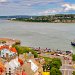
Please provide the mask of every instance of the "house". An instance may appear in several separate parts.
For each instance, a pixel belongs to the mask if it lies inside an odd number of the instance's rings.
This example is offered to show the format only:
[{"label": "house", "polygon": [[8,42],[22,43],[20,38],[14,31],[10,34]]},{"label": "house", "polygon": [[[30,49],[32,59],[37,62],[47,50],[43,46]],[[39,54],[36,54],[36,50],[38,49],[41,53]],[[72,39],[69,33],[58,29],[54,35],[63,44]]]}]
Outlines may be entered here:
[{"label": "house", "polygon": [[24,70],[25,70],[26,74],[29,75],[34,75],[34,73],[31,68],[31,63],[30,62],[26,62],[22,65],[21,69]]},{"label": "house", "polygon": [[19,60],[18,62],[18,57],[16,57],[16,58],[11,60],[10,62],[6,62],[4,66],[5,66],[6,70],[6,73],[9,73],[10,70],[13,75],[17,68],[19,68],[21,66]]},{"label": "house", "polygon": [[27,61],[31,63],[31,68],[33,72],[36,72],[38,70],[38,66],[31,60]]},{"label": "house", "polygon": [[39,68],[35,61],[35,59],[28,59],[30,60],[26,61],[25,62],[21,67],[22,70],[25,70],[26,74],[29,75],[38,75],[39,74],[38,70]]},{"label": "house", "polygon": [[8,58],[16,55],[17,54],[17,50],[16,49],[9,46],[3,45],[5,46],[0,46],[0,57]]}]

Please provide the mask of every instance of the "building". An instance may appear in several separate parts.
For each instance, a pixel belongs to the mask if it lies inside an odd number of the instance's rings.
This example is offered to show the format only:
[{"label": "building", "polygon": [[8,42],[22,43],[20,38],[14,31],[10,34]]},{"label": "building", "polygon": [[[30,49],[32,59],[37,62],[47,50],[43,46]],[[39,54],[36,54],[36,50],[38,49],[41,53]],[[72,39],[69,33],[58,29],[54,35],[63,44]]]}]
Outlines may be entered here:
[{"label": "building", "polygon": [[6,72],[8,75],[10,70],[11,74],[13,74],[14,75],[14,74],[18,67],[19,69],[20,67],[21,66],[19,60],[18,62],[18,57],[16,57],[16,58],[11,60],[10,62],[6,62],[4,66],[5,66],[6,70]]},{"label": "building", "polygon": [[5,58],[9,58],[16,55],[17,54],[17,50],[16,49],[9,46],[1,46],[0,49],[0,57]]}]

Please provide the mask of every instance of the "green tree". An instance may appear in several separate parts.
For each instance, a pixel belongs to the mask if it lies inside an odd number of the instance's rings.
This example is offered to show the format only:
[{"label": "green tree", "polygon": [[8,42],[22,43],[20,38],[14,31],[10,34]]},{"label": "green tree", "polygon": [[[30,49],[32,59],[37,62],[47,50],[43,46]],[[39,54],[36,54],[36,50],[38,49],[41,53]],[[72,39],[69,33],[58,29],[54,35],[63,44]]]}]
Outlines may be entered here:
[{"label": "green tree", "polygon": [[54,67],[52,67],[50,71],[50,75],[62,75],[62,74],[60,70]]},{"label": "green tree", "polygon": [[52,61],[58,61],[59,65],[62,66],[62,61],[58,58],[53,58]]},{"label": "green tree", "polygon": [[75,71],[73,71],[72,75],[75,75]]},{"label": "green tree", "polygon": [[58,61],[54,61],[50,64],[50,68],[54,67],[58,69],[60,68],[60,65]]},{"label": "green tree", "polygon": [[50,70],[53,66],[54,67],[59,69],[60,67],[61,65],[62,67],[62,63],[60,59],[58,58],[53,58],[51,62],[49,63],[50,65]]},{"label": "green tree", "polygon": [[72,60],[75,61],[75,54],[72,55]]},{"label": "green tree", "polygon": [[18,57],[19,55],[20,54],[27,53],[31,52],[34,56],[36,59],[38,56],[38,55],[36,51],[31,48],[23,46],[17,45],[13,45],[13,47],[15,47],[18,53]]}]

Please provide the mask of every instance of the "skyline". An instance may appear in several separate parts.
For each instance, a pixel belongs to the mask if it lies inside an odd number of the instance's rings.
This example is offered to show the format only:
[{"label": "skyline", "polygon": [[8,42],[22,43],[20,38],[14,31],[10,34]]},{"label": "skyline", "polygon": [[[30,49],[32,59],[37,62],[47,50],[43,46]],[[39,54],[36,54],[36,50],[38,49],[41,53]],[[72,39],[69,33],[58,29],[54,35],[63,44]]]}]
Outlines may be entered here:
[{"label": "skyline", "polygon": [[15,15],[44,15],[59,14],[74,14],[75,12],[75,0],[28,0],[30,1],[26,0],[0,0],[0,16],[4,16]]}]

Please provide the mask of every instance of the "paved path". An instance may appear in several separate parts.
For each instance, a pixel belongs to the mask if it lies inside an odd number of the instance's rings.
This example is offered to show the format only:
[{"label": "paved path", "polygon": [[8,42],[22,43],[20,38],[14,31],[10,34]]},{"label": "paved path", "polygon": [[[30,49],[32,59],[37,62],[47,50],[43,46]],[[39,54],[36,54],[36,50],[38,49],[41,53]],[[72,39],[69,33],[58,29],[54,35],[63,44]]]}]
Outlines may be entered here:
[{"label": "paved path", "polygon": [[[69,60],[67,59],[65,60],[63,56],[58,56],[47,54],[42,54],[42,56],[44,56],[54,58],[55,57],[56,58],[60,58],[62,62],[62,65],[60,69],[62,73],[62,75],[72,75],[72,72],[75,71],[75,69],[74,69],[72,64],[69,64],[70,60],[71,60],[72,60],[71,56],[67,56],[67,58],[71,59]],[[64,56],[65,56],[65,55],[64,54]]]}]

